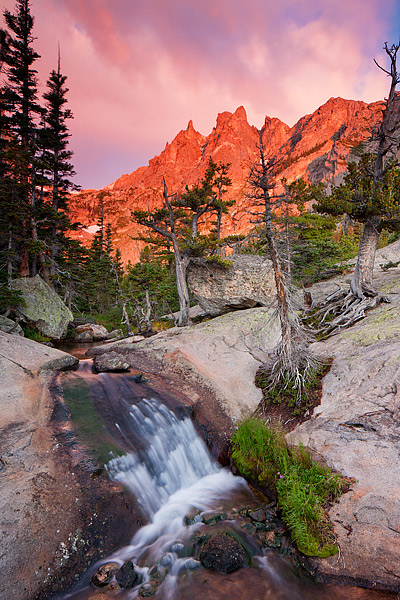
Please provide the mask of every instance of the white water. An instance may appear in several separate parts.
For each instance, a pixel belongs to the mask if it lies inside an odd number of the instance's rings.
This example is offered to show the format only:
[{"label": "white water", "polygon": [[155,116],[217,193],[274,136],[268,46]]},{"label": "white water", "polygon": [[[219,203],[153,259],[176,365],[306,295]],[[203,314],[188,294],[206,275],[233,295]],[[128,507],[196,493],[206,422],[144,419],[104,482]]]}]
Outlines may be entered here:
[{"label": "white water", "polygon": [[[182,568],[195,568],[199,563],[189,556],[186,549],[191,535],[201,525],[195,523],[189,527],[184,524],[185,516],[203,512],[218,507],[234,489],[248,486],[242,478],[233,476],[229,470],[221,468],[210,456],[205,445],[196,432],[189,418],[179,419],[165,406],[153,399],[148,399],[130,408],[130,424],[136,436],[139,432],[143,446],[140,451],[110,460],[107,466],[110,476],[130,489],[150,519],[150,523],[139,530],[129,545],[107,559],[122,564],[129,559],[138,566],[145,579],[151,566],[159,564],[159,571],[166,575],[163,585],[163,597],[172,596],[177,576]],[[134,589],[129,597],[136,598],[139,589]]]}]

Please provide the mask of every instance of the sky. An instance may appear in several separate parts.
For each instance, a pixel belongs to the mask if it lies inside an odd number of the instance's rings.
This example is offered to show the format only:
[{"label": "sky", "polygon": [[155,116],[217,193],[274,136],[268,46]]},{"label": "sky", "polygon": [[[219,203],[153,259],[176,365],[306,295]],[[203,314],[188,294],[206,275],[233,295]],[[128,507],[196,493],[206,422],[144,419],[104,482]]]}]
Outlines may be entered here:
[{"label": "sky", "polygon": [[[132,172],[158,154],[192,119],[195,129],[208,136],[214,126],[219,113],[245,106],[249,123],[260,128],[266,116],[277,117],[291,126],[303,115],[311,113],[333,96],[373,102],[387,95],[389,80],[374,64],[373,59],[386,66],[383,42],[398,43],[400,34],[400,0],[251,0],[31,0],[31,14],[35,17],[34,48],[42,57],[35,63],[42,91],[50,71],[57,66],[58,43],[61,49],[61,69],[67,77],[69,106],[75,117],[69,124],[77,183],[83,187],[99,189],[111,183],[123,174]],[[14,11],[15,0],[2,0],[2,7]]]}]

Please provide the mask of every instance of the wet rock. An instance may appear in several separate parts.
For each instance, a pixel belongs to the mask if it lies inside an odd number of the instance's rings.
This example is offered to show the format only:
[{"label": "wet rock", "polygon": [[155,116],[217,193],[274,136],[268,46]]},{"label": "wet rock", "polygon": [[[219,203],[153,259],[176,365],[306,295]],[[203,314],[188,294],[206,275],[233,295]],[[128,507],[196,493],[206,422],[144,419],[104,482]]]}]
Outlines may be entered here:
[{"label": "wet rock", "polygon": [[259,522],[265,522],[267,519],[267,514],[265,510],[261,508],[258,509],[253,511],[249,510],[247,514],[251,519],[252,521]]},{"label": "wet rock", "polygon": [[143,584],[139,591],[139,596],[144,597],[149,597],[153,596],[156,592],[157,590],[157,586],[149,583],[144,583],[146,584]]},{"label": "wet rock", "polygon": [[226,520],[227,516],[225,513],[215,512],[207,512],[202,515],[202,519],[201,519],[204,524],[209,525],[215,524],[220,521]]},{"label": "wet rock", "polygon": [[138,582],[139,577],[134,568],[132,561],[128,561],[116,572],[115,576],[117,583],[123,588],[131,588],[135,586]]},{"label": "wet rock", "polygon": [[129,363],[124,356],[114,351],[102,355],[96,356],[93,362],[93,370],[95,373],[108,372],[116,372],[127,371],[130,367]]},{"label": "wet rock", "polygon": [[203,567],[211,570],[218,571],[227,574],[231,573],[247,565],[249,561],[248,554],[241,544],[228,534],[222,533],[213,536],[206,542],[200,553],[200,561]]},{"label": "wet rock", "polygon": [[259,534],[259,536],[262,541],[263,545],[264,545],[270,548],[276,548],[280,547],[281,543],[281,541],[280,537],[276,535],[277,534],[273,531],[269,531],[267,532],[263,532]]},{"label": "wet rock", "polygon": [[117,573],[119,565],[116,563],[107,563],[101,566],[93,576],[91,580],[92,584],[98,587],[103,587],[110,584],[115,574]]},{"label": "wet rock", "polygon": [[44,335],[54,339],[61,339],[65,337],[69,323],[73,320],[73,316],[71,312],[52,288],[38,276],[18,279],[12,282],[12,288],[21,292],[25,305],[18,305],[18,312],[27,322],[31,323]]}]

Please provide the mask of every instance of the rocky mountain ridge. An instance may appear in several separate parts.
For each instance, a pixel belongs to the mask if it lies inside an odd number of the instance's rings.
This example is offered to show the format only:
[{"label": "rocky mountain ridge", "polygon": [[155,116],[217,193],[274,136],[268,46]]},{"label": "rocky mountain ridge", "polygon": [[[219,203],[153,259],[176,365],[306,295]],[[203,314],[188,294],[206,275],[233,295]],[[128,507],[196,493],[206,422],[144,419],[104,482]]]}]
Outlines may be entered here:
[{"label": "rocky mountain ridge", "polygon": [[[171,143],[167,143],[161,154],[152,158],[147,166],[141,167],[132,173],[123,175],[113,183],[101,190],[85,190],[70,197],[69,204],[71,215],[86,227],[80,236],[89,240],[99,217],[100,198],[103,199],[106,222],[110,222],[114,236],[114,243],[121,251],[124,262],[138,260],[142,244],[132,239],[142,229],[131,221],[131,211],[137,209],[152,209],[162,205],[161,187],[164,176],[171,193],[179,193],[199,181],[204,173],[210,157],[217,163],[231,163],[229,174],[233,182],[225,198],[237,201],[223,221],[223,235],[248,232],[253,226],[249,207],[251,203],[245,193],[246,181],[251,163],[257,160],[257,148],[261,134],[267,156],[275,156],[282,163],[280,177],[286,177],[289,182],[300,177],[313,181],[341,182],[350,152],[362,143],[371,140],[379,125],[384,105],[382,101],[369,104],[360,101],[331,98],[311,114],[303,116],[292,128],[276,118],[266,117],[261,131],[248,123],[245,108],[239,107],[234,113],[224,112],[218,115],[216,125],[207,137],[195,130],[191,120],[185,130],[180,131]],[[396,120],[400,122],[400,94],[396,94]]]}]

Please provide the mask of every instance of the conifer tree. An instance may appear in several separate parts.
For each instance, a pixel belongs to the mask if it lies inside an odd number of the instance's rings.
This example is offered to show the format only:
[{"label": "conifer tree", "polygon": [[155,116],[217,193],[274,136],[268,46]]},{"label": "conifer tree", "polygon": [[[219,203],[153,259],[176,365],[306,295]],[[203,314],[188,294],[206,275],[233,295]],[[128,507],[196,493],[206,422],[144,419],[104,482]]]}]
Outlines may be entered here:
[{"label": "conifer tree", "polygon": [[190,303],[187,282],[187,268],[194,257],[202,256],[210,250],[210,242],[213,249],[215,244],[211,236],[199,235],[199,221],[206,213],[217,212],[222,214],[226,206],[222,199],[225,187],[231,184],[231,180],[227,176],[228,165],[217,166],[210,158],[204,177],[200,183],[190,188],[186,186],[185,192],[179,195],[170,195],[165,180],[163,192],[164,207],[155,211],[134,211],[131,216],[138,223],[150,229],[163,239],[167,240],[172,247],[174,255],[176,279],[180,308],[177,324],[179,326],[185,326],[189,324],[189,311]]},{"label": "conifer tree", "polygon": [[350,286],[351,294],[360,301],[366,297],[374,297],[378,295],[373,285],[373,272],[376,250],[383,227],[398,226],[399,215],[393,213],[393,187],[396,176],[396,155],[399,143],[395,136],[397,107],[400,99],[395,94],[396,87],[400,80],[400,74],[397,68],[397,55],[400,48],[400,43],[389,46],[385,42],[384,49],[390,62],[389,69],[376,65],[390,77],[389,93],[385,103],[381,123],[376,137],[377,145],[376,153],[363,155],[357,165],[355,161],[349,164],[345,184],[321,201],[318,211],[335,214],[344,209],[350,216],[365,224],[360,241],[357,262]]},{"label": "conifer tree", "polygon": [[1,124],[0,129],[2,157],[0,189],[0,205],[2,238],[1,244],[5,257],[9,281],[18,265],[20,275],[29,276],[29,248],[31,217],[36,173],[38,118],[42,111],[37,98],[37,82],[34,64],[39,57],[38,53],[32,47],[34,39],[32,31],[34,20],[30,12],[30,0],[17,0],[14,14],[5,9],[4,14],[5,21],[10,33],[7,51],[3,57],[7,79],[6,84],[2,87],[0,113]]},{"label": "conifer tree", "polygon": [[68,89],[65,84],[67,77],[61,73],[59,53],[57,70],[52,71],[47,82],[47,92],[42,96],[46,102],[40,141],[42,153],[41,158],[44,187],[41,187],[41,194],[46,203],[48,215],[48,254],[50,266],[50,275],[54,278],[57,273],[57,258],[69,242],[65,236],[65,232],[75,228],[68,217],[66,199],[69,192],[78,188],[71,180],[75,173],[71,160],[73,152],[67,148],[70,135],[67,122],[74,117],[67,106],[67,97]]},{"label": "conifer tree", "polygon": [[[278,244],[273,222],[273,210],[279,195],[275,192],[277,174],[280,166],[274,157],[268,159],[265,154],[262,137],[260,132],[259,153],[259,160],[251,165],[248,181],[249,192],[248,197],[253,200],[255,206],[263,208],[263,231],[273,268],[276,289],[277,313],[279,320],[281,332],[281,338],[274,351],[270,354],[258,373],[268,381],[264,390],[277,390],[290,384],[296,392],[296,404],[300,404],[302,394],[307,383],[311,372],[315,368],[317,361],[308,350],[308,341],[304,330],[291,304],[290,290],[282,260],[278,250]],[[266,409],[265,404],[261,403],[262,408]]]}]

